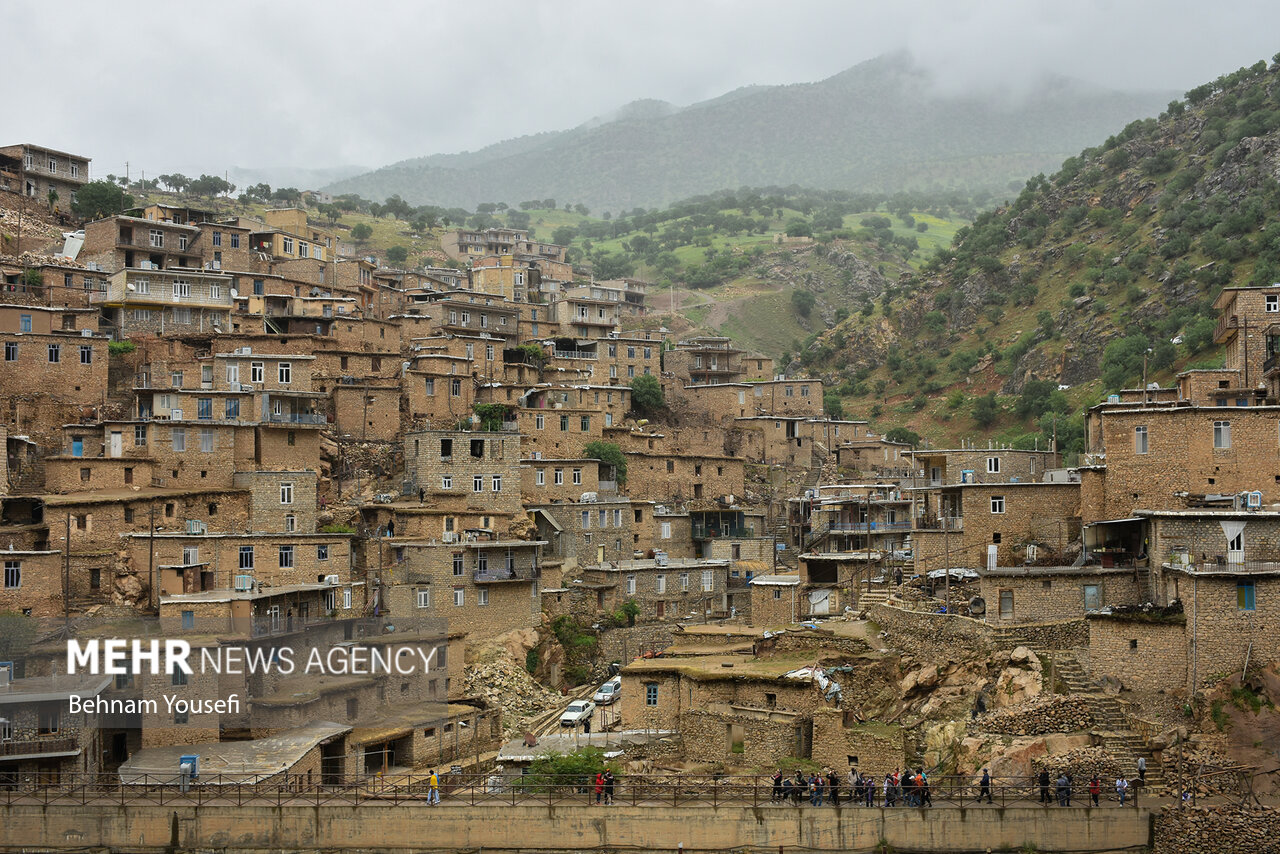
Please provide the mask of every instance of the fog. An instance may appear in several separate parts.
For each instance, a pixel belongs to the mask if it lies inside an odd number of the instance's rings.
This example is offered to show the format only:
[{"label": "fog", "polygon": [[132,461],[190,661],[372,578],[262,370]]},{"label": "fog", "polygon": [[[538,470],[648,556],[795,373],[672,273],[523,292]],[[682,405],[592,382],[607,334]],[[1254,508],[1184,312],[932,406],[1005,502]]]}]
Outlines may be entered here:
[{"label": "fog", "polygon": [[624,4],[586,0],[462,3],[260,3],[182,4],[169,2],[53,3],[40,0],[8,0],[5,66],[9,79],[5,143],[32,142],[91,156],[93,175],[222,172],[238,168],[379,166],[410,157],[475,149],[506,138],[572,127],[645,97],[687,105],[751,84],[790,84],[816,81],[890,51],[907,50],[951,91],[1010,90],[1044,73],[1071,76],[1114,89],[1186,89],[1280,51],[1280,4],[1146,0],[1142,2],[880,2],[724,0],[653,0]]}]

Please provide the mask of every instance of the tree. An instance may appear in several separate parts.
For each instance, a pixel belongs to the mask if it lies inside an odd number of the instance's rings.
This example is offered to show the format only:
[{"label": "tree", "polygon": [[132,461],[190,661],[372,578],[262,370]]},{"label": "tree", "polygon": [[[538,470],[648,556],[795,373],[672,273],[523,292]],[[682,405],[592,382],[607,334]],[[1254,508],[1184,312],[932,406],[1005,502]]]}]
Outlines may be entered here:
[{"label": "tree", "polygon": [[73,214],[84,220],[94,220],[120,213],[134,205],[134,198],[125,192],[116,184],[105,181],[94,181],[85,184],[78,190],[72,203]]},{"label": "tree", "polygon": [[617,444],[600,441],[594,441],[587,444],[583,450],[583,457],[591,459],[596,459],[613,467],[617,483],[622,484],[626,483],[627,464],[626,457]]},{"label": "tree", "polygon": [[972,415],[975,421],[982,427],[987,427],[994,423],[1000,413],[995,393],[991,392],[977,399],[974,403],[972,410]]},{"label": "tree", "polygon": [[665,404],[662,387],[657,377],[650,374],[644,374],[633,379],[630,386],[632,391],[632,408],[640,412],[653,413],[663,408]]},{"label": "tree", "polygon": [[812,292],[801,289],[792,291],[790,298],[792,304],[796,311],[801,317],[808,318],[816,302],[816,298]]},{"label": "tree", "polygon": [[842,400],[838,392],[833,389],[824,391],[823,400],[823,406],[825,414],[832,418],[839,419],[843,419],[845,413],[844,412]]},{"label": "tree", "polygon": [[813,231],[812,226],[808,221],[797,218],[793,218],[787,223],[785,231],[788,237],[805,237],[812,236]]},{"label": "tree", "polygon": [[577,235],[577,231],[573,226],[563,225],[555,229],[552,233],[551,239],[553,243],[562,246],[566,246],[570,244]]},{"label": "tree", "polygon": [[351,228],[351,237],[358,242],[363,242],[368,240],[373,234],[371,226],[366,223],[359,223]]},{"label": "tree", "polygon": [[14,612],[0,612],[0,660],[9,661],[18,661],[25,657],[37,631],[36,619]]},{"label": "tree", "polygon": [[47,195],[47,200],[51,214],[55,211],[57,202],[59,199],[59,195],[56,189],[50,188]]},{"label": "tree", "polygon": [[918,446],[921,441],[921,436],[917,433],[905,427],[895,427],[886,432],[884,438],[889,441],[893,442],[897,442],[913,446]]},{"label": "tree", "polygon": [[389,263],[397,265],[403,265],[408,257],[408,250],[404,246],[396,245],[387,249],[386,254],[386,258]]}]

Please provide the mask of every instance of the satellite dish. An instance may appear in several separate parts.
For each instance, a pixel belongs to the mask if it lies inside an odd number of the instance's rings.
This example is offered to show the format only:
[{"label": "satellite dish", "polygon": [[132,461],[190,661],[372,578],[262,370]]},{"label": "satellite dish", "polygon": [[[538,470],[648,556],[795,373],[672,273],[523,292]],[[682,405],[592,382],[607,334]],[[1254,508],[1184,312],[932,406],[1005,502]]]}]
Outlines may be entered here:
[{"label": "satellite dish", "polygon": [[230,295],[232,299],[237,299],[239,295],[238,290],[234,288],[230,288]]},{"label": "satellite dish", "polygon": [[130,283],[126,283],[126,289],[131,292],[136,291],[136,285]]}]

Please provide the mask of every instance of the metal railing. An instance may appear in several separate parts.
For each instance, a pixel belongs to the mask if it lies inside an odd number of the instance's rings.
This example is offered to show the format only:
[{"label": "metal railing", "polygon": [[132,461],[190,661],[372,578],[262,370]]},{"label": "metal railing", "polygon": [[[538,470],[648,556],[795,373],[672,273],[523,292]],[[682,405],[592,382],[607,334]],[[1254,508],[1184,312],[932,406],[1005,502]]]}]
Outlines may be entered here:
[{"label": "metal railing", "polygon": [[598,357],[596,352],[575,350],[554,350],[554,357],[565,359],[581,359],[596,360]]},{"label": "metal railing", "polygon": [[473,582],[478,583],[513,582],[535,580],[541,577],[540,567],[516,567],[510,568],[503,566],[480,570],[474,570],[473,575]]},{"label": "metal railing", "polygon": [[[996,805],[1058,805],[1061,794],[1055,783],[1042,788],[1032,776],[992,777],[987,788],[975,777],[933,776],[924,791],[904,785],[885,787],[884,774],[871,777],[870,805],[866,788],[851,788],[843,775],[834,792],[828,784],[819,788],[793,778],[778,786],[766,775],[742,776],[670,774],[618,775],[612,784],[598,785],[592,776],[469,774],[439,774],[437,794],[441,803],[468,806],[491,804],[601,805],[608,804],[654,807],[737,805],[781,808],[866,808],[973,807],[979,800]],[[107,804],[139,803],[237,806],[247,804],[305,805],[378,803],[383,804],[426,804],[434,799],[429,775],[425,770],[400,773],[393,769],[362,776],[278,774],[257,782],[208,773],[184,784],[178,774],[148,775],[100,775],[0,773],[0,804],[40,803]],[[1088,781],[1074,781],[1067,791],[1070,806],[1089,805]],[[1103,783],[1099,806],[1119,807],[1113,780]],[[1123,807],[1137,807],[1139,800],[1151,798],[1132,780]]]},{"label": "metal railing", "polygon": [[325,414],[315,413],[268,413],[268,421],[274,423],[324,424],[328,423]]},{"label": "metal railing", "polygon": [[34,755],[75,752],[80,748],[75,738],[46,738],[41,739],[0,742],[0,756],[11,756]]},{"label": "metal railing", "polygon": [[755,538],[755,530],[753,526],[716,525],[694,524],[692,528],[692,539],[740,538]]},{"label": "metal railing", "polygon": [[918,519],[916,529],[921,530],[930,530],[963,531],[963,517],[959,516],[943,516],[939,517],[931,517]]}]

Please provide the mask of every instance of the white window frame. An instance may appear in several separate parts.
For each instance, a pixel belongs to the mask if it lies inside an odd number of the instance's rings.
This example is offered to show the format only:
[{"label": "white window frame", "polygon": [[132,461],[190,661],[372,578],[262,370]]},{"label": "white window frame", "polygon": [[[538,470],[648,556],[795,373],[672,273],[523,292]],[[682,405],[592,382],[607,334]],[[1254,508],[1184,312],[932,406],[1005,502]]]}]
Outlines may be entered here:
[{"label": "white window frame", "polygon": [[714,589],[714,571],[709,569],[701,571],[701,590],[704,592],[712,592]]},{"label": "white window frame", "polygon": [[999,457],[988,457],[986,461],[987,473],[992,474],[999,474],[1001,470],[1001,462]]},{"label": "white window frame", "polygon": [[283,385],[291,384],[291,362],[278,362],[278,382]]},{"label": "white window frame", "polygon": [[992,495],[990,498],[990,513],[997,515],[1004,514],[1006,510],[1006,505],[1005,496],[1001,495]]},{"label": "white window frame", "polygon": [[1214,450],[1225,450],[1231,448],[1231,421],[1213,421],[1213,446]]},{"label": "white window frame", "polygon": [[461,587],[455,587],[453,590],[453,603],[455,607],[463,607],[465,604],[465,588]]},{"label": "white window frame", "polygon": [[1139,425],[1134,428],[1134,453],[1140,455],[1146,455],[1149,451],[1149,434],[1147,426],[1143,425]]},{"label": "white window frame", "polygon": [[250,382],[256,384],[260,384],[264,382],[265,370],[265,364],[262,362],[251,362],[250,367]]},{"label": "white window frame", "polygon": [[294,482],[280,482],[280,505],[292,505],[294,494]]},{"label": "white window frame", "polygon": [[425,589],[418,589],[416,593],[417,607],[420,609],[429,609],[431,606],[431,591],[429,587]]}]

